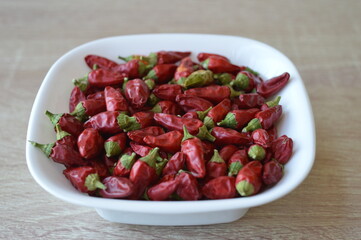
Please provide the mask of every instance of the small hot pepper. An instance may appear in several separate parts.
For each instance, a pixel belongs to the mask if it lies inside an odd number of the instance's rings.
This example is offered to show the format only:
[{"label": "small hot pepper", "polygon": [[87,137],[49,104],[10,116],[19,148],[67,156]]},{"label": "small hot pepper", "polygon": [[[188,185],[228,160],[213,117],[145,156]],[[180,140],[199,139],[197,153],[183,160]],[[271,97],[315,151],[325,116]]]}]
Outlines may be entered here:
[{"label": "small hot pepper", "polygon": [[213,83],[214,81],[212,72],[208,70],[198,70],[196,71],[191,73],[187,78],[183,79],[182,83],[179,79],[177,83],[182,85],[183,87],[188,89],[189,88],[200,87],[209,85]]},{"label": "small hot pepper", "polygon": [[236,73],[240,71],[240,69],[238,66],[234,65],[227,60],[222,57],[212,56],[210,56],[200,64],[206,69],[210,70],[214,73],[216,74],[219,73],[225,73],[223,72],[230,73]]},{"label": "small hot pepper", "polygon": [[275,99],[268,101],[263,104],[262,103],[261,110],[262,111],[275,106],[278,105],[279,105],[279,103],[281,99],[280,95],[279,97],[278,95]]},{"label": "small hot pepper", "polygon": [[195,119],[203,121],[208,113],[212,108],[213,107],[208,108],[207,110],[203,111],[192,111],[185,113],[182,117],[182,118],[186,118]]},{"label": "small hot pepper", "polygon": [[235,186],[235,179],[234,177],[226,176],[220,176],[218,177],[213,179],[208,182],[203,186],[202,191],[203,195],[209,199],[226,199],[235,197],[237,192]]},{"label": "small hot pepper", "polygon": [[183,153],[181,152],[177,152],[171,157],[165,166],[162,171],[163,176],[168,175],[175,174],[179,172],[179,170],[183,169],[183,168],[185,164],[185,157]]},{"label": "small hot pepper", "polygon": [[290,77],[290,74],[286,72],[276,77],[272,78],[257,85],[257,93],[264,97],[265,98],[271,97],[272,96],[279,92],[287,83]]},{"label": "small hot pepper", "polygon": [[197,119],[182,118],[174,115],[162,113],[155,113],[154,116],[154,120],[160,125],[168,129],[169,130],[175,130],[182,131],[183,129],[183,125],[185,125],[191,134],[196,134],[199,132],[199,128],[203,126],[203,122]]},{"label": "small hot pepper", "polygon": [[275,160],[272,160],[264,164],[263,168],[262,179],[264,184],[269,185],[273,185],[280,181],[280,180],[283,176],[283,166]]},{"label": "small hot pepper", "polygon": [[130,156],[128,153],[124,153],[119,159],[116,164],[113,170],[113,175],[123,177],[128,177],[130,173],[131,169],[133,165],[136,160],[136,155],[133,151]]},{"label": "small hot pepper", "polygon": [[186,127],[184,125],[183,130],[184,137],[181,144],[181,151],[186,157],[186,161],[187,169],[197,178],[201,178],[205,177],[206,173],[205,161],[204,156],[204,152],[202,144],[202,142],[199,138],[195,137],[190,134],[189,133]]},{"label": "small hot pepper", "polygon": [[114,85],[121,85],[124,81],[125,75],[120,73],[114,72],[109,70],[101,69],[97,69],[92,71],[88,74],[87,80],[90,85],[96,87],[104,87]]},{"label": "small hot pepper", "polygon": [[78,138],[77,142],[80,155],[84,158],[87,159],[93,158],[97,156],[102,152],[104,145],[104,141],[102,137],[97,130],[96,130],[92,128],[86,128],[78,137]]},{"label": "small hot pepper", "polygon": [[259,108],[265,101],[265,99],[260,95],[256,93],[247,93],[239,95],[239,101],[237,101],[237,104],[240,109],[257,108]]},{"label": "small hot pepper", "polygon": [[86,98],[85,94],[84,93],[79,87],[75,86],[72,91],[70,95],[69,102],[69,112],[73,112],[75,108],[79,102],[85,100]]},{"label": "small hot pepper", "polygon": [[187,78],[190,74],[196,70],[195,67],[196,66],[193,62],[190,57],[187,57],[182,59],[174,74],[174,78],[176,82],[177,81],[182,78]]},{"label": "small hot pepper", "polygon": [[242,71],[238,73],[236,77],[236,78],[229,84],[237,90],[241,90],[245,92],[249,92],[252,91],[258,82],[260,80],[255,80],[257,77],[251,73],[247,71]]},{"label": "small hot pepper", "polygon": [[119,74],[123,74],[127,76],[130,79],[140,78],[143,77],[146,70],[146,67],[142,60],[134,59],[129,61],[128,62],[123,64],[119,64],[112,69],[112,71]]},{"label": "small hot pepper", "polygon": [[135,79],[128,81],[125,85],[125,96],[126,98],[132,106],[136,108],[140,108],[144,106],[146,104],[150,94],[150,91],[148,87],[143,80],[139,79]]},{"label": "small hot pepper", "polygon": [[232,98],[240,95],[240,92],[238,92],[234,91],[232,87],[228,86],[211,85],[209,86],[189,89],[184,92],[185,95],[193,96],[197,96],[198,97],[203,98],[215,104],[217,104],[226,99]]},{"label": "small hot pepper", "polygon": [[256,112],[255,118],[250,121],[246,127],[242,129],[242,132],[246,132],[253,131],[259,128],[262,128],[266,130],[272,127],[277,120],[279,119],[282,114],[282,108],[281,104],[276,106],[257,113]]},{"label": "small hot pepper", "polygon": [[219,127],[214,127],[211,131],[211,135],[215,137],[215,141],[214,143],[219,146],[230,145],[228,144],[241,145],[246,145],[250,144],[251,140],[250,135],[246,133],[241,133],[235,130],[227,128]]},{"label": "small hot pepper", "polygon": [[181,170],[175,178],[179,181],[177,190],[176,191],[177,195],[183,200],[187,200],[187,201],[200,199],[202,196],[201,192],[199,191],[197,179],[190,173]]},{"label": "small hot pepper", "polygon": [[239,172],[236,179],[235,185],[238,192],[241,196],[249,196],[254,195],[259,192],[262,186],[262,168],[263,168],[262,164],[258,161],[251,161],[242,168]]},{"label": "small hot pepper", "polygon": [[88,120],[84,123],[84,127],[87,128],[93,128],[99,131],[100,133],[105,134],[110,134],[112,135],[117,133],[122,132],[122,130],[119,125],[117,119],[118,117],[121,113],[117,111],[104,111],[93,116]]},{"label": "small hot pepper", "polygon": [[65,131],[62,130],[59,124],[55,125],[56,133],[57,144],[67,145],[71,147],[76,150],[78,150],[77,143],[77,136],[74,136]]},{"label": "small hot pepper", "polygon": [[270,127],[272,128],[267,129],[267,132],[269,136],[269,142],[272,143],[278,136],[277,128],[274,126]]},{"label": "small hot pepper", "polygon": [[99,176],[95,168],[88,166],[82,166],[80,167],[68,168],[63,171],[63,173],[65,176],[71,183],[76,189],[84,193],[90,193],[96,190],[97,189],[104,189],[107,187],[100,181]]},{"label": "small hot pepper", "polygon": [[132,150],[138,155],[142,157],[143,157],[149,154],[149,152],[153,149],[150,147],[145,145],[139,144],[135,142],[130,142],[129,144]]},{"label": "small hot pepper", "polygon": [[107,198],[126,198],[131,195],[132,195],[134,190],[134,186],[132,182],[128,179],[123,177],[112,176],[108,176],[101,182],[104,184],[106,188],[99,191],[99,193],[102,197]]},{"label": "small hot pepper", "polygon": [[163,113],[175,115],[180,115],[182,111],[176,103],[172,101],[165,100],[159,102],[153,107],[151,111],[157,113]]},{"label": "small hot pepper", "polygon": [[214,153],[211,159],[207,162],[206,167],[206,179],[211,179],[216,178],[220,176],[225,176],[227,171],[227,166],[225,162],[220,155],[219,156],[218,150],[214,149]]},{"label": "small hot pepper", "polygon": [[155,64],[170,64],[175,63],[186,57],[188,57],[191,53],[192,52],[188,52],[170,51],[158,51],[160,52],[152,53],[148,56],[151,60],[149,61]]},{"label": "small hot pepper", "polygon": [[104,90],[104,94],[106,106],[106,110],[109,111],[128,111],[128,104],[125,98],[119,89],[114,89],[113,87],[107,86]]},{"label": "small hot pepper", "polygon": [[99,68],[107,70],[111,70],[118,65],[118,64],[104,57],[99,56],[95,55],[87,55],[84,59],[86,63],[90,69],[94,69],[94,65],[96,65],[97,68]]},{"label": "small hot pepper", "polygon": [[106,109],[106,105],[104,100],[91,99],[87,99],[80,102],[78,104],[75,109],[72,113],[69,113],[72,115],[82,122],[88,119],[88,118],[97,114],[105,111]]},{"label": "small hot pepper", "polygon": [[108,138],[104,143],[104,147],[106,154],[107,157],[119,156],[124,149],[125,149],[127,138],[125,133],[119,133]]},{"label": "small hot pepper", "polygon": [[292,138],[287,137],[286,135],[283,135],[279,137],[272,142],[271,149],[274,155],[274,157],[278,162],[282,164],[286,164],[289,160],[292,154],[293,148],[293,142]]},{"label": "small hot pepper", "polygon": [[203,140],[201,141],[202,143],[204,154],[204,158],[207,163],[213,156],[215,148],[216,150],[216,145],[212,142],[208,140]]},{"label": "small hot pepper", "polygon": [[253,160],[255,160],[262,161],[266,156],[266,150],[261,146],[257,144],[253,144],[248,148],[248,152],[247,153],[249,158]]},{"label": "small hot pepper", "polygon": [[252,109],[242,110],[235,110],[231,111],[227,114],[223,120],[217,123],[218,126],[230,128],[238,130],[241,130],[248,122],[254,118],[257,112],[259,112],[259,109],[255,108],[250,108]]},{"label": "small hot pepper", "polygon": [[232,155],[238,150],[240,149],[237,146],[233,145],[227,145],[223,147],[222,147],[219,152],[220,155],[225,162],[228,162]]},{"label": "small hot pepper", "polygon": [[62,130],[67,132],[72,135],[76,137],[84,130],[83,126],[82,122],[81,122],[73,116],[67,113],[58,114],[54,114],[48,111],[44,112],[49,118],[52,124],[55,126],[58,124]]},{"label": "small hot pepper", "polygon": [[153,112],[144,112],[140,111],[142,112],[137,112],[131,117],[123,113],[120,113],[117,118],[117,122],[118,122],[120,128],[125,132],[133,131],[153,125],[154,122],[153,117]]},{"label": "small hot pepper", "polygon": [[161,201],[168,199],[176,190],[178,186],[178,181],[179,179],[175,177],[174,173],[173,175],[169,175],[165,176],[155,185],[148,189],[147,194],[150,200]]},{"label": "small hot pepper", "polygon": [[237,176],[238,173],[243,167],[245,165],[249,162],[248,155],[245,149],[241,149],[236,151],[235,151],[230,158],[228,162],[228,175],[231,176]]},{"label": "small hot pepper", "polygon": [[194,96],[190,96],[182,94],[179,95],[177,95],[176,100],[176,101],[181,108],[186,112],[193,111],[204,111],[208,109],[214,105],[210,102],[202,98]]},{"label": "small hot pepper", "polygon": [[105,101],[105,98],[104,91],[98,90],[100,91],[96,91],[93,93],[91,93],[86,96],[86,99],[92,99]]},{"label": "small hot pepper", "polygon": [[159,85],[155,87],[152,93],[160,99],[172,101],[175,101],[176,96],[183,93],[182,88],[180,85],[174,84],[162,84],[164,85]]},{"label": "small hot pepper", "polygon": [[177,66],[173,64],[160,64],[155,66],[154,66],[152,70],[150,70],[146,76],[145,75],[144,79],[151,79],[155,80],[155,82],[159,84],[163,84],[168,82],[172,79],[177,68]]},{"label": "small hot pepper", "polygon": [[130,175],[129,178],[134,185],[133,193],[130,197],[130,199],[139,199],[139,198],[144,192],[147,187],[158,178],[158,176],[156,172],[156,160],[159,156],[158,154],[159,148],[153,148],[149,153],[149,154],[141,158],[136,161],[131,169]]},{"label": "small hot pepper", "polygon": [[157,136],[165,133],[165,130],[164,132],[163,128],[156,126],[150,126],[148,127],[147,127],[140,129],[127,132],[128,138],[133,141],[139,144],[145,144],[145,141],[144,143],[143,138],[149,135],[153,136]]},{"label": "small hot pepper", "polygon": [[162,150],[171,153],[179,152],[183,136],[183,134],[179,131],[170,131],[161,135],[155,136],[153,136],[149,135],[144,137],[143,141],[148,145],[154,148],[154,147],[158,147]]},{"label": "small hot pepper", "polygon": [[205,61],[206,60],[210,57],[215,57],[224,59],[225,61],[229,61],[229,59],[224,56],[218,54],[210,53],[208,53],[202,52],[198,54],[197,57],[198,61],[201,62]]},{"label": "small hot pepper", "polygon": [[252,132],[252,136],[251,134],[254,143],[259,145],[265,148],[267,148],[269,147],[271,143],[269,135],[267,131],[263,129],[257,129]]}]

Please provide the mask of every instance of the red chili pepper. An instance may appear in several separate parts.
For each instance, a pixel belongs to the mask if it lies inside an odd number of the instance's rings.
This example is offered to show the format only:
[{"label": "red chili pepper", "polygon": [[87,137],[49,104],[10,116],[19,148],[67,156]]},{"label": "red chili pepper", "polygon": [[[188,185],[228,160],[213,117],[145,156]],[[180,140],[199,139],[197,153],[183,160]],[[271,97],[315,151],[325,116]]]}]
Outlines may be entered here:
[{"label": "red chili pepper", "polygon": [[160,51],[152,55],[154,56],[152,57],[156,57],[156,61],[154,61],[158,64],[164,64],[175,63],[186,57],[187,57],[192,53],[190,52],[169,51]]},{"label": "red chili pepper", "polygon": [[214,143],[219,146],[230,145],[228,144],[241,145],[247,145],[251,143],[251,139],[249,134],[245,133],[241,133],[235,130],[227,128],[218,127],[214,127],[211,131],[211,135],[215,137],[216,138]]},{"label": "red chili pepper", "polygon": [[143,141],[148,145],[154,148],[155,147],[159,147],[161,150],[172,153],[178,152],[180,149],[181,144],[183,136],[183,134],[179,131],[170,131],[168,132],[157,136],[153,136],[147,135],[149,136],[144,137]]},{"label": "red chili pepper", "polygon": [[277,128],[274,126],[270,127],[272,128],[267,129],[267,132],[269,136],[269,142],[272,143],[277,137],[278,139],[278,135]]},{"label": "red chili pepper", "polygon": [[287,137],[286,135],[283,135],[279,137],[272,142],[271,149],[274,155],[274,157],[278,162],[282,164],[286,164],[289,160],[292,154],[293,148],[293,142],[292,138]]},{"label": "red chili pepper", "polygon": [[187,77],[193,72],[196,70],[195,67],[196,66],[194,62],[192,61],[190,57],[187,57],[182,59],[174,74],[174,79],[177,81],[182,78],[186,78]]},{"label": "red chili pepper", "polygon": [[215,178],[222,176],[225,176],[227,171],[227,166],[224,160],[223,160],[218,152],[215,148],[213,156],[207,163],[206,166],[206,178],[207,180]]},{"label": "red chili pepper", "polygon": [[154,113],[149,111],[141,111],[134,113],[132,117],[134,117],[139,125],[140,123],[140,128],[143,128],[148,127],[154,125],[155,125],[154,118]]},{"label": "red chili pepper", "polygon": [[228,86],[211,85],[209,86],[189,89],[184,92],[185,95],[190,96],[194,96],[202,98],[207,100],[215,104],[219,103],[225,99],[229,99],[231,96],[231,88]]},{"label": "red chili pepper", "polygon": [[161,201],[168,199],[176,190],[178,186],[178,178],[175,177],[175,175],[167,175],[162,178],[157,184],[148,189],[147,194],[150,200]]},{"label": "red chili pepper", "polygon": [[242,149],[235,151],[230,158],[228,162],[228,175],[231,176],[237,176],[238,172],[242,169],[244,165],[246,165],[249,161],[248,155],[245,149]]},{"label": "red chili pepper", "polygon": [[221,148],[219,153],[222,159],[226,162],[228,162],[232,155],[238,150],[240,149],[237,146],[233,145],[227,145]]},{"label": "red chili pepper", "polygon": [[130,199],[139,199],[139,198],[144,192],[146,188],[158,178],[158,176],[156,172],[156,158],[159,157],[158,153],[159,149],[157,148],[153,148],[149,153],[149,154],[141,158],[136,161],[131,169],[130,175],[129,178],[134,185],[134,191],[132,195],[131,194]]},{"label": "red chili pepper", "polygon": [[189,96],[182,94],[178,95],[177,94],[176,101],[179,105],[185,112],[194,111],[204,111],[213,106],[213,104],[205,99],[194,96]]},{"label": "red chili pepper", "polygon": [[105,101],[105,98],[104,91],[98,90],[100,91],[97,91],[93,93],[87,95],[86,98],[87,99],[92,99]]},{"label": "red chili pepper", "polygon": [[279,119],[282,114],[282,107],[281,105],[277,105],[277,106],[261,111],[256,114],[254,119],[251,120],[245,128],[243,128],[242,132],[246,132],[253,131],[259,128],[263,128],[263,129],[267,130],[273,126],[275,122]]},{"label": "red chili pepper", "polygon": [[204,158],[207,163],[212,157],[214,153],[214,151],[216,148],[215,144],[214,143],[207,140],[203,140],[201,141],[202,143],[204,154]]},{"label": "red chili pepper", "polygon": [[57,139],[56,143],[58,144],[67,145],[71,147],[76,150],[78,150],[77,143],[77,136],[74,136],[67,132],[62,130],[59,124],[57,124],[55,125],[56,135],[56,139]]},{"label": "red chili pepper", "polygon": [[119,125],[117,119],[120,114],[118,111],[105,111],[93,116],[88,120],[84,123],[84,127],[87,128],[93,128],[99,131],[100,133],[108,135],[113,135],[117,133],[122,132],[122,130]]},{"label": "red chili pepper", "polygon": [[242,168],[239,172],[236,179],[235,185],[238,192],[241,196],[249,196],[257,194],[260,190],[262,186],[262,168],[263,168],[262,164],[258,161],[251,161]]},{"label": "red chili pepper", "polygon": [[170,175],[175,174],[179,172],[179,170],[183,169],[185,164],[185,157],[183,153],[181,152],[177,152],[171,157],[165,166],[162,171],[162,175]]},{"label": "red chili pepper", "polygon": [[265,101],[265,99],[260,95],[256,93],[247,93],[245,94],[241,94],[239,97],[239,101],[236,102],[239,108],[242,109],[255,108],[259,108]]},{"label": "red chili pepper", "polygon": [[155,87],[152,93],[157,97],[160,99],[172,101],[175,101],[177,95],[182,94],[182,88],[180,85],[174,84],[162,84],[164,85],[159,85]]},{"label": "red chili pepper", "polygon": [[165,100],[157,103],[152,109],[153,112],[158,113],[163,113],[175,115],[179,115],[183,112],[182,111],[176,103],[172,101]]},{"label": "red chili pepper", "polygon": [[204,124],[210,129],[214,127],[216,123],[220,122],[227,114],[231,109],[231,102],[229,99],[225,99],[222,101],[210,110],[207,115],[204,119]]},{"label": "red chili pepper", "polygon": [[263,129],[257,129],[252,132],[252,136],[251,134],[254,143],[260,145],[265,148],[271,147],[270,146],[271,142],[267,131]]},{"label": "red chili pepper", "polygon": [[258,78],[258,77],[247,71],[242,71],[238,73],[236,77],[230,84],[233,87],[237,90],[241,90],[245,92],[249,92],[253,90],[258,83],[262,81]]},{"label": "red chili pepper", "polygon": [[96,169],[96,171],[101,179],[106,177],[109,176],[110,173],[108,167],[105,163],[102,158],[94,158],[96,159],[92,159],[88,160],[88,166],[90,166]]},{"label": "red chili pepper", "polygon": [[191,174],[187,172],[182,171],[175,177],[179,181],[178,185],[179,184],[176,192],[179,197],[183,200],[187,200],[188,201],[201,199],[202,195],[200,191],[199,191],[197,179]]},{"label": "red chili pepper", "polygon": [[203,195],[207,197],[209,199],[225,199],[232,198],[236,196],[235,179],[234,177],[224,176],[220,176],[218,177],[213,179],[208,182],[203,186],[202,191]]},{"label": "red chili pepper", "polygon": [[131,169],[134,164],[136,160],[136,155],[133,151],[131,154],[125,153],[120,157],[115,166],[113,171],[113,175],[121,177],[128,177],[130,173]]},{"label": "red chili pepper", "polygon": [[106,187],[100,181],[99,176],[95,168],[88,166],[80,166],[82,167],[69,168],[64,170],[63,173],[65,176],[71,183],[76,189],[84,193],[90,193],[94,191],[99,188],[100,189],[105,189]]},{"label": "red chili pepper", "polygon": [[78,135],[84,130],[83,126],[82,122],[81,122],[73,116],[67,113],[59,114],[54,114],[48,111],[45,112],[46,116],[48,116],[52,124],[55,126],[58,124],[62,130],[67,132],[72,135],[76,137],[80,136]]},{"label": "red chili pepper", "polygon": [[40,144],[33,141],[29,141],[31,144],[38,148],[49,158],[58,163],[63,164],[66,166],[79,166],[86,165],[86,162],[79,152],[72,147],[68,145],[63,144],[57,142],[53,143],[45,144]]},{"label": "red chili pepper", "polygon": [[97,114],[105,111],[106,109],[105,101],[104,100],[90,99],[80,101],[73,112],[71,113],[70,114],[76,117],[78,120],[83,121],[87,120],[88,118],[93,116]]},{"label": "red chili pepper", "polygon": [[206,173],[205,161],[204,156],[204,152],[202,144],[202,141],[198,138],[191,135],[189,133],[186,127],[186,126],[183,127],[184,137],[181,144],[181,151],[186,157],[186,161],[187,169],[197,178],[201,178],[205,177]]},{"label": "red chili pepper", "polygon": [[87,79],[89,84],[92,86],[99,87],[104,87],[114,85],[119,85],[123,84],[125,76],[126,75],[116,72],[115,72],[109,70],[101,69],[97,69],[90,72]]},{"label": "red chili pepper", "polygon": [[139,144],[135,142],[131,142],[129,143],[132,150],[138,155],[142,157],[143,157],[149,154],[149,152],[153,149],[150,147],[145,145]]},{"label": "red chili pepper", "polygon": [[257,85],[257,93],[264,97],[265,98],[271,97],[272,96],[279,92],[287,83],[290,77],[290,74],[286,72],[276,77],[272,78]]},{"label": "red chili pepper", "polygon": [[172,79],[177,68],[177,66],[173,64],[160,64],[155,66],[154,66],[152,70],[150,70],[145,78],[146,79],[154,79],[156,83],[161,84],[167,83],[168,82]]},{"label": "red chili pepper", "polygon": [[127,137],[125,133],[119,133],[119,134],[109,137],[104,143],[104,147],[107,157],[118,156],[119,156],[124,149],[125,149],[127,140]]},{"label": "red chili pepper", "polygon": [[281,98],[280,96],[276,97],[275,99],[268,101],[263,104],[262,103],[261,110],[262,111],[263,111],[270,108],[276,106],[277,104],[278,106]]},{"label": "red chili pepper", "polygon": [[206,69],[207,69],[211,70],[214,73],[232,73],[232,74],[236,73],[240,71],[240,68],[237,66],[232,64],[227,60],[223,59],[225,58],[214,56],[210,56],[204,61],[200,64]]},{"label": "red chili pepper", "polygon": [[222,121],[218,122],[217,125],[223,127],[231,128],[233,129],[240,130],[251,120],[252,120],[259,111],[259,109],[255,108],[250,108],[252,109],[242,110],[234,110],[229,112]]},{"label": "red chili pepper", "polygon": [[87,159],[93,158],[97,156],[102,152],[104,145],[104,141],[98,131],[92,128],[87,128],[79,135],[77,143],[80,155],[84,158]]},{"label": "red chili pepper", "polygon": [[106,188],[99,191],[99,193],[102,197],[107,198],[126,198],[132,195],[134,190],[134,186],[132,182],[128,179],[123,177],[111,176],[109,176],[102,181]]},{"label": "red chili pepper", "polygon": [[73,112],[78,103],[86,99],[86,97],[84,93],[79,87],[75,86],[72,91],[70,95],[69,104],[69,112]]},{"label": "red chili pepper", "polygon": [[129,62],[123,64],[119,64],[112,69],[112,71],[116,73],[125,75],[130,79],[140,78],[144,75],[146,68],[145,63],[144,65],[143,61],[136,59],[135,59],[128,61]]},{"label": "red chili pepper", "polygon": [[203,125],[202,121],[196,119],[192,119],[182,118],[174,115],[162,113],[155,113],[154,116],[154,120],[160,125],[168,129],[169,130],[175,130],[182,131],[183,129],[183,125],[185,125],[191,134],[196,134],[199,132],[199,128],[203,126]]},{"label": "red chili pepper", "polygon": [[106,110],[109,111],[128,111],[128,104],[125,98],[119,89],[114,89],[113,87],[107,86],[106,88],[105,86],[104,93],[106,106]]},{"label": "red chili pepper", "polygon": [[99,68],[107,70],[111,70],[119,64],[115,63],[115,62],[103,57],[95,55],[87,55],[84,59],[86,63],[90,69],[94,69],[94,65],[96,65],[96,68]]},{"label": "red chili pepper", "polygon": [[204,111],[191,111],[186,113],[181,117],[184,118],[195,119],[203,121],[208,113],[212,108],[210,108]]},{"label": "red chili pepper", "polygon": [[280,180],[283,176],[283,166],[275,160],[273,160],[264,164],[263,168],[262,179],[264,184],[269,185],[273,185],[280,181]]},{"label": "red chili pepper", "polygon": [[225,61],[229,61],[229,59],[224,56],[218,54],[210,53],[206,53],[202,52],[198,54],[197,57],[197,58],[199,62],[202,62],[206,60],[210,57],[215,57],[224,59]]},{"label": "red chili pepper", "polygon": [[149,127],[148,127],[132,131],[129,131],[127,134],[129,139],[139,144],[145,144],[145,141],[144,143],[143,138],[149,135],[152,136],[157,136],[165,133],[165,130],[164,132],[163,128],[156,126],[151,126]]},{"label": "red chili pepper", "polygon": [[143,80],[139,79],[135,79],[127,82],[125,86],[125,96],[126,98],[132,106],[136,108],[140,108],[144,106],[146,104],[150,94],[150,91],[148,87]]}]

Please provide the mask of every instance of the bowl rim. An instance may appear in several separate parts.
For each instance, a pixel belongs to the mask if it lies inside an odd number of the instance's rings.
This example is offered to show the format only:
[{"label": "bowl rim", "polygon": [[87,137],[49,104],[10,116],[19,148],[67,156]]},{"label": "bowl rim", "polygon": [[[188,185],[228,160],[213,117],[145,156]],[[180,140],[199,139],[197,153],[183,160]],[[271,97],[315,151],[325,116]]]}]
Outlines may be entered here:
[{"label": "bowl rim", "polygon": [[304,83],[295,66],[288,57],[278,50],[271,46],[259,41],[239,36],[212,34],[178,33],[161,33],[159,34],[139,34],[115,36],[97,39],[80,45],[70,50],[62,56],[52,65],[41,84],[33,105],[29,120],[27,135],[27,139],[31,139],[31,127],[34,123],[36,117],[34,109],[39,105],[39,93],[44,89],[44,84],[59,63],[65,61],[67,57],[83,49],[95,44],[118,38],[143,38],[148,37],[193,38],[205,37],[209,38],[230,39],[241,40],[258,44],[268,48],[282,56],[287,63],[294,68],[293,71],[296,75],[295,77],[300,80],[300,86],[302,91],[305,95],[305,103],[309,111],[308,118],[311,127],[310,132],[310,139],[313,143],[309,152],[309,159],[303,167],[303,173],[294,184],[281,189],[272,194],[262,193],[244,198],[238,198],[215,200],[187,201],[153,201],[135,200],[109,199],[93,197],[80,193],[75,196],[77,197],[72,197],[73,194],[60,194],[53,189],[37,174],[32,161],[32,145],[27,141],[26,144],[26,159],[28,168],[31,174],[38,184],[48,192],[64,201],[79,205],[105,209],[119,210],[133,212],[156,213],[164,214],[171,213],[188,213],[216,211],[254,207],[274,201],[283,197],[298,187],[304,180],[310,172],[314,163],[316,148],[316,137],[314,119],[311,105]]}]

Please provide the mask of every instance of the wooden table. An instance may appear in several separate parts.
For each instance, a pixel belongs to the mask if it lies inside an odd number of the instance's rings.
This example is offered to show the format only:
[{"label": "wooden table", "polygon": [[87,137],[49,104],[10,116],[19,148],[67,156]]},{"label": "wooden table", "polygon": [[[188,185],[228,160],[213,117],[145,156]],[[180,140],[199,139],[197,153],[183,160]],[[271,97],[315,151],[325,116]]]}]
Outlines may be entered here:
[{"label": "wooden table", "polygon": [[[99,238],[124,239],[361,239],[361,141],[361,97],[361,1],[300,1],[296,0],[252,1],[198,1],[186,0],[175,2],[165,1],[54,1],[0,0],[0,79],[1,83],[0,106],[1,135],[0,156],[1,161],[0,176],[1,187],[0,202],[0,239],[95,239]],[[249,37],[271,45],[283,52],[294,62],[303,78],[312,103],[317,131],[317,152],[314,166],[308,178],[294,191],[285,197],[269,204],[251,209],[244,218],[232,223],[208,226],[170,227],[136,226],[111,223],[101,219],[93,209],[73,205],[62,201],[48,194],[33,180],[26,166],[25,147],[27,124],[32,104],[42,80],[52,64],[67,51],[83,43],[103,37],[141,33],[159,33],[164,32],[214,33]]]}]

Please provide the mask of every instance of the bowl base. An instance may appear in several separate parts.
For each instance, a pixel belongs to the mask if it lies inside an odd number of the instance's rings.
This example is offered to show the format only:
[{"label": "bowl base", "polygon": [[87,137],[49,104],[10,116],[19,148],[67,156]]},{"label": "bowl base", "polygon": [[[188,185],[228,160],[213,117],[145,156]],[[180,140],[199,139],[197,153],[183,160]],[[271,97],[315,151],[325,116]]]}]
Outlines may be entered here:
[{"label": "bowl base", "polygon": [[218,224],[223,223],[232,222],[237,220],[244,216],[248,210],[248,208],[244,209],[236,209],[225,211],[220,211],[200,213],[168,214],[151,214],[131,212],[118,211],[96,208],[97,213],[103,218],[109,221],[128,224],[147,225],[172,226],[200,225]]}]

